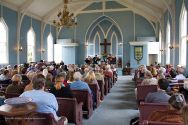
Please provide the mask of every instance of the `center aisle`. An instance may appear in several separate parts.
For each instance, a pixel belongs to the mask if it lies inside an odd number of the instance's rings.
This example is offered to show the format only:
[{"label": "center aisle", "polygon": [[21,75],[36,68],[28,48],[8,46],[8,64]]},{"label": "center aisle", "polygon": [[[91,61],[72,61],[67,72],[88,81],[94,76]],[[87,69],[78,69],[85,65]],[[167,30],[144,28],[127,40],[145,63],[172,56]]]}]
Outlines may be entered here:
[{"label": "center aisle", "polygon": [[[138,110],[135,109],[137,108],[136,103],[134,91],[134,84],[132,80],[132,76],[118,76],[118,80],[116,84],[113,87],[110,92],[105,98],[104,100],[96,110],[95,108],[93,115],[87,120],[88,119],[83,119],[83,125],[129,125],[130,119],[134,118],[134,117],[138,116]],[[70,124],[68,125],[73,125],[71,124]]]}]

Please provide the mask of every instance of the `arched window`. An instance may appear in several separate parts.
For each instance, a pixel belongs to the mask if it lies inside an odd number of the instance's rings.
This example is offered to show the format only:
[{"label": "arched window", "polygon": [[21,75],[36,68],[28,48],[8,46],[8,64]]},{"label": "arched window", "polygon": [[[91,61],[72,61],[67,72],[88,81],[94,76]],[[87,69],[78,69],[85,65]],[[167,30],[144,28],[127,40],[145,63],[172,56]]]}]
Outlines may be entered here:
[{"label": "arched window", "polygon": [[53,37],[51,33],[50,33],[47,38],[47,60],[50,61],[48,62],[53,61]]},{"label": "arched window", "polygon": [[32,27],[31,27],[29,31],[27,33],[27,62],[35,62],[35,48],[36,38],[35,33]]},{"label": "arched window", "polygon": [[3,18],[0,18],[0,51],[1,55],[0,60],[0,64],[8,64],[9,63],[8,60],[8,28]]},{"label": "arched window", "polygon": [[170,32],[171,30],[169,21],[168,21],[166,29],[166,64],[170,64],[170,47],[169,49],[170,45]]},{"label": "arched window", "polygon": [[161,45],[162,38],[162,34],[160,29],[159,34],[159,52],[158,59],[158,63],[161,63],[161,59],[162,51],[161,52],[162,48],[162,43]]},{"label": "arched window", "polygon": [[187,11],[184,5],[185,4],[183,4],[181,12],[180,21],[180,44],[179,42],[180,46],[179,55],[180,59],[179,62],[182,66],[186,66],[187,48],[186,40],[187,30]]}]

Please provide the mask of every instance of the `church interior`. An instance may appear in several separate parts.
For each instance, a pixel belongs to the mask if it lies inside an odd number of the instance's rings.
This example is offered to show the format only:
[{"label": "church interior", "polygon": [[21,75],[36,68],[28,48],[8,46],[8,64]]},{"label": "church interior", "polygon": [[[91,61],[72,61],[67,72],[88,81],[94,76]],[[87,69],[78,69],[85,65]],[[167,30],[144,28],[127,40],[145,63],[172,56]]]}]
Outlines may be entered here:
[{"label": "church interior", "polygon": [[188,125],[188,64],[188,0],[0,0],[0,104],[0,125],[103,125]]}]

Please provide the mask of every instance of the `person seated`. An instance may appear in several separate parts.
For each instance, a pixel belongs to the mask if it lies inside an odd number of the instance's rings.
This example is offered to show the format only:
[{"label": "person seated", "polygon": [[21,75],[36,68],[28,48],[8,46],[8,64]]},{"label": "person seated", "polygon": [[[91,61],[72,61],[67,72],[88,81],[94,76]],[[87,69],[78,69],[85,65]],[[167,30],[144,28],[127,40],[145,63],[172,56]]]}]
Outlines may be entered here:
[{"label": "person seated", "polygon": [[144,75],[144,79],[141,84],[142,85],[157,85],[157,83],[158,83],[156,78],[153,78],[153,76],[150,71],[146,71]]},{"label": "person seated", "polygon": [[7,70],[4,70],[2,74],[0,76],[0,81],[2,81],[10,79],[10,77],[9,79],[10,74],[9,70],[5,69]]},{"label": "person seated", "polygon": [[150,121],[168,122],[169,123],[183,123],[183,118],[181,114],[181,110],[183,106],[185,106],[186,103],[185,102],[183,95],[178,93],[174,93],[176,94],[172,95],[168,101],[169,105],[169,109],[167,110],[162,110],[156,111],[152,113],[151,114],[148,119]]},{"label": "person seated", "polygon": [[169,85],[169,81],[166,79],[159,79],[158,81],[158,85],[157,89],[158,88],[157,92],[148,93],[148,94],[145,99],[145,102],[152,103],[168,103],[168,101],[170,97],[166,92],[167,89]]},{"label": "person seated", "polygon": [[93,64],[98,64],[98,60],[99,62],[100,60],[99,56],[98,58],[96,54],[94,58],[93,56]]},{"label": "person seated", "polygon": [[58,110],[58,104],[55,96],[51,93],[46,92],[44,91],[45,87],[45,81],[46,81],[43,75],[39,74],[38,75],[33,77],[32,81],[33,85],[33,90],[27,91],[21,94],[20,97],[27,97],[31,98],[34,103],[36,103],[37,107],[37,112],[46,113],[52,113],[57,122],[60,118],[61,117],[58,117],[56,113]]},{"label": "person seated", "polygon": [[31,70],[31,72],[30,70],[27,74],[28,79],[29,77],[30,83],[24,88],[24,92],[25,91],[33,90],[33,85],[32,81],[33,77],[37,75],[37,73],[35,73],[35,72]]},{"label": "person seated", "polygon": [[95,75],[94,71],[89,71],[86,76],[84,80],[86,83],[91,84],[96,84],[99,91],[99,89],[100,89],[97,81]]},{"label": "person seated", "polygon": [[187,105],[183,107],[182,110],[182,114],[184,122],[184,125],[188,125],[188,116],[187,118],[188,114],[188,105]]},{"label": "person seated", "polygon": [[156,67],[152,64],[149,66],[151,67],[151,71],[152,75],[156,77],[157,75],[157,71]]},{"label": "person seated", "polygon": [[8,87],[7,87],[5,92],[8,93],[14,93],[21,94],[23,92],[24,88],[21,87],[21,84],[22,76],[18,74],[16,74],[12,77],[11,81],[12,79],[12,84],[8,85]]},{"label": "person seated", "polygon": [[45,88],[50,89],[52,88],[54,84],[53,79],[53,78],[52,74],[48,73],[45,78],[46,78],[46,81]]},{"label": "person seated", "polygon": [[187,78],[183,75],[184,71],[183,66],[182,68],[179,64],[176,69],[177,74],[175,78],[178,80],[183,80]]},{"label": "person seated", "polygon": [[136,71],[135,75],[135,79],[143,79],[144,77],[144,75],[147,70],[145,65],[140,65]]},{"label": "person seated", "polygon": [[96,80],[102,80],[104,84],[104,78],[103,74],[100,73],[99,70],[100,72],[100,68],[101,67],[97,66],[95,68],[95,76]]},{"label": "person seated", "polygon": [[111,70],[111,66],[110,65],[106,65],[105,69],[104,74],[105,77],[112,78],[113,76],[113,71]]},{"label": "person seated", "polygon": [[89,90],[87,91],[91,94],[92,93],[90,88],[89,88],[88,84],[82,81],[81,82],[82,76],[80,73],[81,72],[75,72],[73,78],[74,76],[74,81],[76,81],[70,84],[70,88],[72,89],[85,90],[83,89]]},{"label": "person seated", "polygon": [[67,75],[67,79],[66,77],[67,81],[67,83],[70,84],[73,82],[74,82],[74,77],[73,79],[74,71],[69,71]]},{"label": "person seated", "polygon": [[73,95],[71,89],[70,91],[70,86],[69,85],[67,86],[64,85],[63,82],[65,80],[66,76],[65,74],[67,73],[60,73],[62,74],[58,74],[55,78],[55,85],[50,89],[50,93],[54,94],[56,97],[71,98],[73,98]]},{"label": "person seated", "polygon": [[157,79],[159,80],[160,79],[164,79],[165,77],[165,75],[166,69],[162,67],[161,66],[158,70]]}]

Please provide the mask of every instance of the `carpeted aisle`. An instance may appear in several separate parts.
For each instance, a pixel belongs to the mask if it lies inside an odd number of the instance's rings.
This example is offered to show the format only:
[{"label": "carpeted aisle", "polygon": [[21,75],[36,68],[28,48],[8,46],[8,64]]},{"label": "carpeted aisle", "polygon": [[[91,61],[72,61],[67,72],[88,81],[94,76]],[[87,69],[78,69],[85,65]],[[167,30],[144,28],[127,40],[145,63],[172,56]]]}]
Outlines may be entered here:
[{"label": "carpeted aisle", "polygon": [[[97,109],[95,109],[93,114],[89,120],[85,119],[83,121],[83,125],[129,125],[130,120],[135,117],[138,116],[138,110],[135,109],[137,108],[136,104],[134,92],[134,84],[132,80],[131,82],[132,76],[118,76],[118,80],[116,84],[113,87],[110,92],[105,98],[103,102],[101,104]],[[71,125],[73,124],[68,124]]]}]

